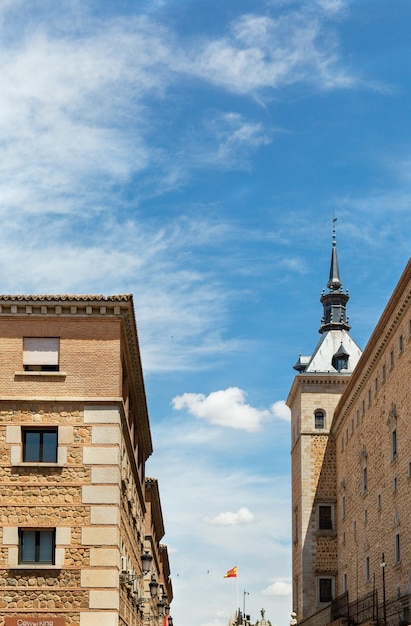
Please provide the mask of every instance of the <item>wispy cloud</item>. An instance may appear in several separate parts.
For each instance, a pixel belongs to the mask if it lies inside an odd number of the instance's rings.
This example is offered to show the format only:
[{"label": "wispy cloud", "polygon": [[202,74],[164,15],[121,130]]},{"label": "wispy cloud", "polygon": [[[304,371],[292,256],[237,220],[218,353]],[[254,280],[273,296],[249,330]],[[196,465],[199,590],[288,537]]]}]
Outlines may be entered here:
[{"label": "wispy cloud", "polygon": [[[342,67],[337,50],[337,43],[329,31],[324,31],[319,14],[304,9],[299,11],[290,11],[276,18],[255,14],[246,14],[232,23],[229,33],[225,37],[203,42],[200,51],[193,55],[194,61],[189,58],[180,67],[185,67],[187,72],[195,74],[223,88],[242,94],[250,94],[262,89],[269,88],[273,89],[300,82],[315,84],[323,88],[353,87],[358,81]],[[331,14],[331,1],[323,4]],[[333,3],[336,11],[337,4]]]}]

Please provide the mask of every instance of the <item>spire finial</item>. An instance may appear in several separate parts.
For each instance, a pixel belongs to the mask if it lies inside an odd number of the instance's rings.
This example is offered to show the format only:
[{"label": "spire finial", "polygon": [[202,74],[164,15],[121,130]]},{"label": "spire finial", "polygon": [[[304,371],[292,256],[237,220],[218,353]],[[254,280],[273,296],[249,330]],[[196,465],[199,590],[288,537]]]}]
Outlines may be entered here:
[{"label": "spire finial", "polygon": [[332,236],[332,245],[334,249],[336,246],[336,223],[337,219],[334,215],[333,217],[333,221]]}]

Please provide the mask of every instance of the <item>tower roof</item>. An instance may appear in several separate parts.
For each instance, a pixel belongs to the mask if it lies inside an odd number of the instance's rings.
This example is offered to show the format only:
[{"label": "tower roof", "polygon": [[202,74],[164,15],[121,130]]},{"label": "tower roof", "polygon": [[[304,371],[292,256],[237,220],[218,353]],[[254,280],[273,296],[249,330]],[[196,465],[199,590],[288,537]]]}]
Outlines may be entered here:
[{"label": "tower roof", "polygon": [[348,292],[343,292],[339,269],[336,241],[336,230],[335,225],[336,219],[333,219],[332,247],[329,277],[327,284],[328,293],[324,289],[320,300],[323,306],[323,314],[319,330],[322,336],[311,357],[300,356],[294,368],[301,373],[315,372],[320,373],[351,373],[361,356],[361,350],[349,334],[351,328],[348,322],[346,307],[349,297]]},{"label": "tower roof", "polygon": [[324,289],[321,298],[321,302],[323,305],[323,316],[319,332],[322,333],[332,330],[345,330],[349,331],[350,327],[346,313],[346,305],[349,299],[348,293],[343,293],[342,288],[342,283],[339,272],[335,226],[336,218],[333,222],[332,249],[329,276],[327,286],[330,292],[326,293]]}]

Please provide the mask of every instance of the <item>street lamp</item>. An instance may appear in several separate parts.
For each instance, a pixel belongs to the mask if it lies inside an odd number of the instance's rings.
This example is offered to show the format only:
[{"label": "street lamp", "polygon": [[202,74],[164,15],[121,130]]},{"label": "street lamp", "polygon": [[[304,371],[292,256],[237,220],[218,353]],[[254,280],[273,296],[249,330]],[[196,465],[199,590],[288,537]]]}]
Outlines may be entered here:
[{"label": "street lamp", "polygon": [[150,594],[151,598],[155,598],[157,595],[158,588],[159,584],[156,580],[153,574],[149,584]]},{"label": "street lamp", "polygon": [[149,552],[145,551],[144,552],[141,559],[142,567],[143,574],[146,575],[150,570],[151,562],[153,559],[153,557]]}]

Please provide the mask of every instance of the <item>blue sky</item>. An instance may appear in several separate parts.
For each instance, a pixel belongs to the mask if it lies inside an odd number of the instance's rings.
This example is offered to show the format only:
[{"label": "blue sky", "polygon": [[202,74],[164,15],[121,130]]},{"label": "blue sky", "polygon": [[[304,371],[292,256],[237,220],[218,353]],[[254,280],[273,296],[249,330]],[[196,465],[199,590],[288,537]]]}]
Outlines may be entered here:
[{"label": "blue sky", "polygon": [[348,308],[354,340],[363,348],[409,257],[411,216],[410,37],[411,3],[407,0],[306,0],[115,0],[0,0],[0,136],[1,288],[4,293],[134,293],[155,451],[147,471],[159,479],[175,595],[172,610],[175,626],[225,626],[237,605],[237,581],[222,579],[228,568],[239,565],[238,601],[255,622],[262,607],[273,625],[288,625],[291,609],[289,420],[284,404],[295,373],[291,368],[300,354],[310,355],[316,344],[322,311],[319,299],[328,278],[333,216],[337,216],[337,241],[342,279],[350,294]]}]

